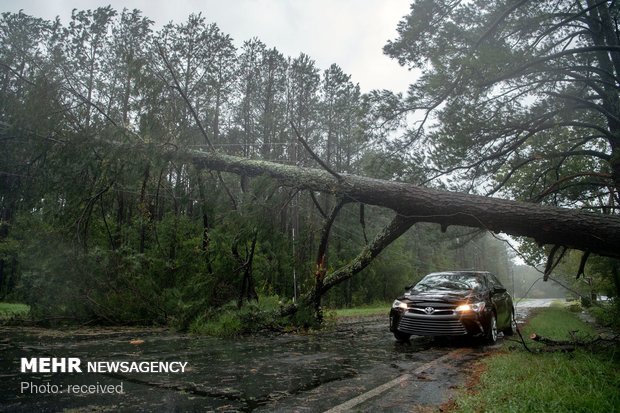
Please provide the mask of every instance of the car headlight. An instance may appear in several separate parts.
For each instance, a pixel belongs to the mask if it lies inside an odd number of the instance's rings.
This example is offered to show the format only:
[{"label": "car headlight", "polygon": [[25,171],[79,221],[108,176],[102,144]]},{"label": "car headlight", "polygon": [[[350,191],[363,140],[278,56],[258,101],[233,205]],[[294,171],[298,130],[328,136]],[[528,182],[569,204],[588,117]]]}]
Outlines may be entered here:
[{"label": "car headlight", "polygon": [[480,302],[476,303],[473,303],[460,305],[455,308],[456,313],[457,312],[475,312],[477,313],[482,311],[485,307],[485,302]]},{"label": "car headlight", "polygon": [[408,307],[409,306],[405,303],[398,300],[395,300],[392,305],[392,308],[396,308],[405,309],[405,311]]}]

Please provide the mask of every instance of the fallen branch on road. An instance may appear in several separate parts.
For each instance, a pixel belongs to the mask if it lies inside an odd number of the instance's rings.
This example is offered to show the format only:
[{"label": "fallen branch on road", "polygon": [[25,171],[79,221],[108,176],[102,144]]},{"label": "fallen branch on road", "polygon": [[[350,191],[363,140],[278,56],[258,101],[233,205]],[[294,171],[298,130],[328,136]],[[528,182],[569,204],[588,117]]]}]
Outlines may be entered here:
[{"label": "fallen branch on road", "polygon": [[586,348],[592,351],[612,345],[620,345],[620,334],[612,337],[606,337],[602,335],[592,339],[577,339],[575,330],[568,333],[571,335],[571,340],[557,340],[542,336],[535,333],[532,333],[529,338],[533,341],[546,345],[547,347],[535,350],[541,352],[571,352],[578,348]]}]

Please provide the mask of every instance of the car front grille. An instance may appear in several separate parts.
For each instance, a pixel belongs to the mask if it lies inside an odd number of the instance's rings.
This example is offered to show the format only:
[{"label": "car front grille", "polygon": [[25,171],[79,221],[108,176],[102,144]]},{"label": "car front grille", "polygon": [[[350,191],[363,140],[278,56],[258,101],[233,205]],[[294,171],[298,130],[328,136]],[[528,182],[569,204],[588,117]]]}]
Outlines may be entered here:
[{"label": "car front grille", "polygon": [[[432,315],[450,315],[455,314],[454,307],[454,306],[451,307],[447,308],[444,308],[432,307],[433,309]],[[415,307],[409,307],[408,311],[413,313],[424,314],[428,314],[426,310],[426,308],[430,308],[428,307],[421,307],[417,306]]]},{"label": "car front grille", "polygon": [[417,316],[406,314],[402,316],[398,325],[398,330],[404,333],[416,335],[433,336],[438,336],[442,335],[447,336],[453,336],[466,335],[467,331],[461,321],[452,317],[443,317],[439,315]]}]

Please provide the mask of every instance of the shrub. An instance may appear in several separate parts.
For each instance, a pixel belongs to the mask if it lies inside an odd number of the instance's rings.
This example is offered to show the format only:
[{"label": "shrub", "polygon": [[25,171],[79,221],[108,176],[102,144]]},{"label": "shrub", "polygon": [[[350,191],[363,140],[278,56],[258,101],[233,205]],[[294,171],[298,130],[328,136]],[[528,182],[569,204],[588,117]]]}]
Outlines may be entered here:
[{"label": "shrub", "polygon": [[584,296],[582,294],[581,299],[581,304],[584,308],[588,308],[591,307],[592,303],[592,301],[590,297]]},{"label": "shrub", "polygon": [[620,300],[616,297],[613,301],[600,303],[589,308],[588,312],[589,311],[601,325],[611,328],[617,332],[620,332]]},{"label": "shrub", "polygon": [[260,296],[258,301],[244,304],[241,308],[237,308],[236,302],[231,302],[216,309],[212,309],[197,318],[190,324],[189,331],[195,334],[202,334],[223,337],[231,337],[246,334],[251,334],[266,330],[273,331],[278,331],[284,328],[283,318],[280,315],[280,308],[282,304],[278,296]]}]

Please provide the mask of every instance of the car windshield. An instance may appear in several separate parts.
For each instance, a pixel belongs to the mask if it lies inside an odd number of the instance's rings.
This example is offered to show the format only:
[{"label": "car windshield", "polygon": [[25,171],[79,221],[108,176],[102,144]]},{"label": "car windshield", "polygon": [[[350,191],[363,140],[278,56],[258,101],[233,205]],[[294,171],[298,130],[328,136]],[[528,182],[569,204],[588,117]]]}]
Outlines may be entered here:
[{"label": "car windshield", "polygon": [[438,273],[440,274],[430,274],[423,278],[413,289],[415,291],[422,292],[432,290],[477,290],[483,287],[479,276],[472,274],[470,274]]}]

